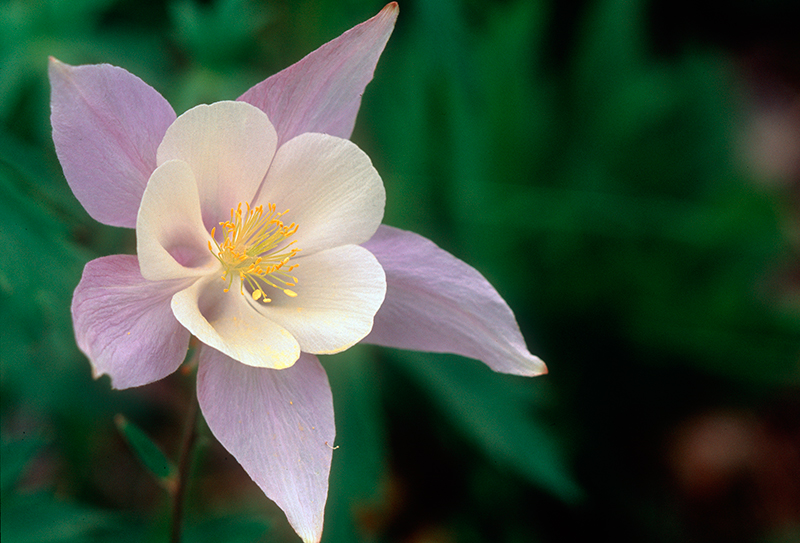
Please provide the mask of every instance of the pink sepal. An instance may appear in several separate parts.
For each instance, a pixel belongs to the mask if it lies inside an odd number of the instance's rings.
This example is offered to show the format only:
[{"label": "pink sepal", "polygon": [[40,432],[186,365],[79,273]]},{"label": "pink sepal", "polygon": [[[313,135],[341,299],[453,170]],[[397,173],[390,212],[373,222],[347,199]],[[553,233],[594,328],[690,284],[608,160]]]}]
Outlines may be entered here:
[{"label": "pink sepal", "polygon": [[315,356],[303,352],[294,366],[279,370],[252,367],[242,364],[211,348],[203,346],[200,353],[197,394],[200,406],[210,429],[223,446],[232,454],[256,483],[285,513],[291,525],[305,542],[314,543],[320,541],[335,432],[331,390],[324,370]]},{"label": "pink sepal", "polygon": [[108,225],[134,228],[141,197],[150,175],[156,166],[156,150],[168,127],[176,118],[174,110],[160,94],[137,77],[121,68],[105,64],[78,66],[70,66],[50,57],[49,74],[51,86],[51,120],[55,148],[66,178],[74,194],[91,216],[98,221]]},{"label": "pink sepal", "polygon": [[393,30],[399,10],[397,3],[393,2],[386,6],[374,17],[347,31],[337,38],[323,45],[296,63],[251,88],[238,98],[263,110],[276,128],[279,139],[279,145],[302,133],[311,132],[325,133],[347,139],[351,135],[364,90],[372,77],[379,58]]},{"label": "pink sepal", "polygon": [[190,335],[176,320],[170,307],[170,301],[174,293],[189,285],[186,280],[150,282],[141,277],[136,256],[127,255],[111,255],[91,261],[85,266],[82,278],[73,295],[72,312],[77,344],[90,360],[95,378],[105,373],[110,376],[113,388],[122,389],[143,385],[159,380],[175,371],[186,357]]},{"label": "pink sepal", "polygon": [[478,271],[420,235],[382,225],[372,239],[362,245],[375,255],[386,273],[387,289],[385,300],[375,318],[372,331],[363,342],[405,349],[434,352],[448,352],[480,360],[497,372],[531,376],[546,373],[546,365],[528,351],[512,311],[493,287]]}]

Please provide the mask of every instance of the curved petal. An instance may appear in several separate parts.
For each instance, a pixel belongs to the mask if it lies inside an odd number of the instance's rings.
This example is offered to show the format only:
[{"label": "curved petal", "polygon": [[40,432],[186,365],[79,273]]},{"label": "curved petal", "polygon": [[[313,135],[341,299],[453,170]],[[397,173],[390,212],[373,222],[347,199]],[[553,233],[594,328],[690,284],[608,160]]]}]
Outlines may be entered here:
[{"label": "curved petal", "polygon": [[291,273],[298,278],[298,286],[293,288],[299,296],[291,298],[280,293],[274,295],[271,302],[267,304],[252,302],[262,313],[288,330],[297,340],[302,351],[317,354],[330,354],[347,349],[365,337],[372,328],[373,319],[385,296],[386,284],[384,273],[376,258],[363,247],[351,245],[323,251],[306,257],[295,259],[299,266]]},{"label": "curved petal", "polygon": [[511,309],[482,275],[476,270],[419,235],[382,225],[375,236],[363,246],[372,252],[384,268],[387,284],[386,299],[377,314],[372,332],[364,341],[368,343],[414,350],[437,352],[449,352],[481,360],[497,372],[531,376],[546,373],[547,369],[543,362],[528,351]]},{"label": "curved petal", "polygon": [[202,347],[199,356],[198,385],[198,401],[210,429],[217,439],[237,460],[268,497],[284,511],[291,525],[306,543],[319,542],[321,535],[335,431],[331,390],[324,370],[315,356],[304,353],[292,368],[277,370],[245,366],[210,348]]},{"label": "curved petal", "polygon": [[150,281],[205,276],[222,267],[208,248],[211,237],[202,223],[197,186],[189,164],[179,160],[173,160],[160,165],[152,175],[143,195],[136,226],[137,242],[137,252],[142,275]]},{"label": "curved petal", "polygon": [[189,164],[196,180],[204,223],[207,230],[230,218],[230,211],[240,203],[252,202],[258,188],[262,182],[275,153],[277,142],[276,132],[266,115],[258,109],[246,103],[229,101],[197,106],[184,113],[169,127],[158,149],[158,165],[177,158]]},{"label": "curved petal", "polygon": [[82,278],[73,295],[72,312],[77,343],[92,363],[94,377],[109,374],[114,388],[121,389],[143,385],[159,380],[175,371],[185,358],[191,334],[175,318],[170,308],[170,300],[175,292],[187,286],[187,281],[171,281],[153,282],[145,280],[140,274],[136,257],[129,255],[113,255],[90,261],[85,267]]},{"label": "curved petal", "polygon": [[229,292],[224,292],[225,283],[216,276],[206,278],[173,295],[171,306],[177,320],[202,342],[246,365],[263,368],[283,369],[294,364],[300,355],[300,349],[296,340],[288,331],[255,310],[248,302],[249,295],[239,293],[239,281],[235,280]]},{"label": "curved petal", "polygon": [[274,75],[250,89],[238,99],[256,106],[265,112],[275,126],[279,136],[279,145],[304,132],[320,132],[348,139],[352,132],[364,89],[371,79],[379,58],[392,32],[399,10],[396,2],[392,2],[371,19],[349,30],[337,38],[325,44],[293,65]]},{"label": "curved petal", "polygon": [[308,133],[294,138],[279,148],[257,198],[260,204],[274,203],[279,211],[288,210],[282,221],[298,223],[298,231],[293,237],[304,254],[347,244],[360,244],[370,239],[382,221],[385,203],[385,191],[382,180],[366,154],[350,141],[323,134]]},{"label": "curved petal", "polygon": [[66,178],[74,194],[91,216],[103,224],[133,228],[141,197],[150,175],[156,167],[156,150],[167,129],[176,117],[172,107],[160,94],[137,77],[122,69],[105,64],[72,67],[50,57],[49,76],[52,90],[51,99],[51,119],[55,148]]}]

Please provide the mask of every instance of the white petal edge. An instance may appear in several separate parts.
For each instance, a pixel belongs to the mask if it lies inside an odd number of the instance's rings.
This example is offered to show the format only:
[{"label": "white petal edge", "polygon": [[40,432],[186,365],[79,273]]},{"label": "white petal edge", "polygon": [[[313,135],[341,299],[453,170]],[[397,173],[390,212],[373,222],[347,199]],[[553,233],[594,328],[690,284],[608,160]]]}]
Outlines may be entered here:
[{"label": "white petal edge", "polygon": [[208,243],[212,239],[202,222],[196,183],[189,165],[181,160],[172,160],[161,165],[153,172],[143,194],[136,225],[137,249],[142,275],[151,281],[192,277],[198,278],[213,272],[222,267],[208,248]]},{"label": "white petal edge", "polygon": [[315,356],[303,353],[295,365],[288,369],[276,370],[245,366],[206,346],[200,348],[198,376],[198,400],[205,419],[216,438],[236,459],[267,496],[283,510],[292,526],[305,543],[318,543],[322,534],[323,519],[335,434],[332,395],[325,372]]},{"label": "white petal edge", "polygon": [[383,302],[386,291],[386,281],[383,269],[374,256],[361,246],[347,245],[291,260],[299,266],[291,272],[298,280],[298,285],[291,288],[299,295],[290,298],[279,291],[267,291],[273,301],[269,303],[250,302],[271,320],[275,321],[291,333],[297,340],[302,351],[317,354],[331,354],[345,350],[363,339],[372,329],[374,316]]},{"label": "white petal edge", "polygon": [[157,151],[158,165],[174,159],[182,160],[189,165],[196,179],[204,223],[207,230],[230,218],[230,210],[246,202],[251,203],[264,178],[275,153],[277,144],[277,135],[266,114],[257,108],[244,102],[225,101],[207,105],[199,105],[181,114],[168,129]]},{"label": "white petal edge", "polygon": [[237,278],[233,283],[229,292],[223,292],[226,285],[218,276],[210,276],[175,294],[170,304],[177,320],[202,342],[218,350],[237,361],[249,366],[265,368],[282,369],[293,365],[300,355],[299,345],[291,333],[255,310],[248,302],[249,294],[240,294],[240,284]]},{"label": "white petal edge", "polygon": [[385,203],[385,191],[382,180],[366,154],[350,141],[322,134],[307,133],[292,139],[279,147],[257,199],[260,204],[274,203],[279,211],[290,210],[282,219],[286,224],[297,223],[299,227],[294,237],[297,246],[306,254],[342,245],[363,243],[373,235],[382,220]]}]

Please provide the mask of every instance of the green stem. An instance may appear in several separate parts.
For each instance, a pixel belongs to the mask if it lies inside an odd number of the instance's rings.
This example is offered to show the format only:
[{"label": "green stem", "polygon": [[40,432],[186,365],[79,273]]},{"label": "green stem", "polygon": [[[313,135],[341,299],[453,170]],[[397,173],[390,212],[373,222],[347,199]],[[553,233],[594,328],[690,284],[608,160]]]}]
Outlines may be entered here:
[{"label": "green stem", "polygon": [[183,504],[187,486],[193,446],[195,442],[198,411],[197,397],[193,397],[188,408],[187,417],[177,467],[177,474],[172,494],[172,517],[170,539],[170,543],[180,543],[183,514]]}]

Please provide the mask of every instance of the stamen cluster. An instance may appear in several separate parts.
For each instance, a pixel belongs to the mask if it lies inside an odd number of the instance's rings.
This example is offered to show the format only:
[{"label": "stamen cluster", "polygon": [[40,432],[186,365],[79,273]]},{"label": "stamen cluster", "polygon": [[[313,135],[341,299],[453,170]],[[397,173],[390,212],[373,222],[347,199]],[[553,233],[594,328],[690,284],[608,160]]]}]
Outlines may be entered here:
[{"label": "stamen cluster", "polygon": [[215,239],[216,227],[211,229],[211,236],[216,249],[208,242],[209,249],[223,267],[222,279],[228,283],[224,291],[228,292],[235,276],[240,278],[240,290],[243,295],[246,284],[254,300],[265,302],[271,301],[263,289],[267,285],[282,291],[288,296],[296,297],[297,293],[285,287],[295,287],[299,279],[289,274],[298,264],[286,266],[288,262],[301,249],[289,247],[297,241],[284,242],[297,231],[299,225],[292,223],[287,227],[279,218],[288,212],[277,213],[275,204],[269,203],[266,216],[262,204],[252,209],[249,203],[245,203],[247,211],[243,212],[241,202],[236,209],[231,209],[231,220],[219,223],[224,233],[224,240],[220,244]]}]

